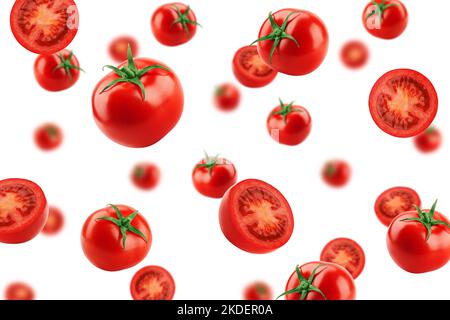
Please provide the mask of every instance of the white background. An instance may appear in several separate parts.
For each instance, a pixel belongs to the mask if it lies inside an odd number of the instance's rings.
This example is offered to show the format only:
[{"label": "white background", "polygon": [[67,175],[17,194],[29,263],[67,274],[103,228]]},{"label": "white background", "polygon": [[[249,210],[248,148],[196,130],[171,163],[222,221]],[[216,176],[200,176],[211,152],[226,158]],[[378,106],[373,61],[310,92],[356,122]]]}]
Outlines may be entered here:
[{"label": "white background", "polygon": [[[411,140],[394,138],[380,131],[370,117],[367,101],[372,84],[385,72],[398,67],[413,68],[427,75],[435,85],[440,99],[440,107],[435,124],[448,136],[449,109],[448,72],[448,33],[442,29],[450,8],[448,1],[404,1],[410,13],[410,23],[405,33],[394,41],[379,40],[369,35],[362,26],[361,16],[366,0],[331,1],[327,0],[293,1],[223,1],[189,0],[202,26],[191,43],[175,48],[165,47],[156,42],[150,30],[150,15],[163,1],[79,0],[80,30],[71,46],[85,70],[75,87],[61,93],[49,93],[40,88],[33,77],[34,55],[16,43],[10,30],[9,15],[13,0],[1,0],[0,5],[0,178],[21,177],[33,180],[43,187],[50,203],[61,207],[66,215],[66,228],[55,238],[40,236],[22,245],[0,244],[0,292],[10,281],[23,280],[34,286],[38,299],[130,299],[129,283],[134,273],[143,266],[154,264],[164,266],[173,274],[177,287],[175,299],[241,299],[244,285],[254,280],[266,280],[277,294],[283,292],[285,283],[296,265],[318,259],[322,247],[331,239],[344,236],[357,240],[366,252],[366,267],[356,282],[358,299],[448,299],[449,266],[428,274],[414,275],[401,270],[390,258],[385,245],[386,228],[377,220],[373,209],[374,199],[386,188],[398,185],[410,186],[419,192],[425,206],[430,206],[434,199],[439,198],[439,212],[450,213],[448,149],[448,143],[436,154],[425,156],[416,151]],[[91,93],[96,83],[105,75],[101,66],[110,62],[106,49],[110,39],[119,34],[133,34],[140,42],[142,55],[164,61],[179,75],[185,91],[185,111],[177,127],[159,143],[146,149],[128,149],[112,142],[97,129],[91,113]],[[229,65],[236,49],[256,39],[260,27],[269,11],[292,7],[313,11],[325,21],[330,34],[330,49],[324,64],[313,74],[302,77],[279,76],[270,86],[256,90],[242,87],[243,99],[239,110],[231,114],[220,113],[212,105],[212,93],[217,83],[235,80]],[[191,184],[191,170],[204,151],[221,154],[235,163],[241,179],[254,178],[265,180],[279,189],[291,204],[295,217],[295,229],[291,240],[276,252],[264,255],[254,255],[238,250],[225,239],[218,224],[219,201],[200,196]],[[127,204],[140,210],[150,222],[154,239],[150,252],[144,261],[134,268],[113,273],[94,268],[83,255],[79,239],[81,227],[88,215],[110,202]],[[277,102],[279,97],[287,101],[293,100],[309,109],[313,119],[313,132],[304,144],[295,147],[277,145],[266,132],[265,119]],[[319,174],[324,161],[336,157],[346,159],[352,164],[354,174],[349,186],[339,191],[324,186]],[[129,180],[130,167],[144,159],[160,164],[163,175],[157,191],[147,193],[136,190]],[[372,56],[369,65],[360,72],[349,71],[340,64],[339,49],[344,42],[355,37],[369,44]],[[63,147],[53,153],[42,153],[34,146],[32,135],[36,126],[50,120],[61,125],[66,134]]]}]

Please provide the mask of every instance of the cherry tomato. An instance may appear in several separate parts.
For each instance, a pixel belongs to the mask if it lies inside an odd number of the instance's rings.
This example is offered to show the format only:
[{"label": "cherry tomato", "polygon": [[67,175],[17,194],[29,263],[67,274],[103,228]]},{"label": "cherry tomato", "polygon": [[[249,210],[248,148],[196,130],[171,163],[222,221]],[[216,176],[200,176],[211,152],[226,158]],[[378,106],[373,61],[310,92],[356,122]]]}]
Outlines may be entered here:
[{"label": "cherry tomato", "polygon": [[10,179],[0,180],[0,242],[13,244],[26,242],[32,239],[41,232],[47,220],[49,210],[46,198],[43,191],[38,185],[31,181],[23,179],[15,179]]},{"label": "cherry tomato", "polygon": [[293,146],[302,143],[310,134],[312,125],[312,121],[309,112],[303,107],[296,105],[292,102],[289,104],[285,104],[280,100],[280,105],[273,109],[267,119],[267,128],[270,135],[277,143]]},{"label": "cherry tomato", "polygon": [[244,291],[244,299],[247,300],[273,300],[273,293],[272,289],[267,283],[259,281],[251,284],[246,287]]},{"label": "cherry tomato", "polygon": [[48,235],[55,235],[59,233],[62,229],[64,224],[64,216],[61,210],[60,209],[50,205],[49,210],[49,214],[45,225],[42,231],[43,234]]},{"label": "cherry tomato", "polygon": [[380,222],[386,226],[389,226],[393,219],[399,215],[405,212],[414,210],[416,206],[420,208],[421,206],[421,200],[419,196],[416,191],[410,188],[406,187],[394,187],[387,190],[380,194],[376,200],[375,205],[375,212]]},{"label": "cherry tomato", "polygon": [[358,40],[352,40],[345,43],[341,50],[341,59],[344,65],[352,69],[357,69],[361,68],[366,65],[369,58],[369,51],[366,45],[362,42]]},{"label": "cherry tomato", "polygon": [[248,252],[261,254],[271,252],[281,247],[288,242],[292,234],[294,226],[294,218],[289,204],[282,194],[272,186],[262,181],[254,179],[248,179],[240,182],[228,190],[224,196],[221,203],[219,216],[221,229],[225,236],[232,244],[241,249]]},{"label": "cherry tomato", "polygon": [[35,142],[38,147],[42,150],[47,151],[51,151],[56,149],[62,144],[63,138],[63,134],[61,129],[56,125],[51,123],[47,123],[39,127],[35,130],[34,137]]},{"label": "cherry tomato", "polygon": [[243,85],[252,88],[258,88],[266,86],[274,80],[277,75],[277,72],[264,62],[259,55],[257,50],[257,46],[246,46],[239,49],[236,53],[233,59],[232,68],[234,74],[238,81]]},{"label": "cherry tomato", "polygon": [[110,55],[112,59],[118,63],[120,63],[127,60],[127,54],[128,46],[130,46],[132,51],[136,57],[139,55],[139,45],[136,39],[130,36],[121,36],[114,39],[111,42],[108,49]]},{"label": "cherry tomato", "polygon": [[182,3],[170,3],[161,6],[154,11],[151,21],[151,29],[156,39],[162,44],[168,46],[177,46],[185,43],[191,40],[197,32],[197,26],[200,26],[192,9],[188,6]]},{"label": "cherry tomato", "polygon": [[38,54],[52,54],[60,51],[68,46],[74,38],[78,30],[79,17],[77,7],[73,0],[61,0],[57,1],[51,0],[16,0],[11,12],[10,19],[11,28],[15,38],[22,46],[28,50]]},{"label": "cherry tomato", "polygon": [[327,162],[324,166],[322,170],[322,177],[325,182],[329,185],[333,187],[342,187],[348,184],[351,177],[351,168],[349,164],[345,161],[341,160],[332,160]]},{"label": "cherry tomato", "polygon": [[329,242],[323,249],[320,256],[320,261],[332,262],[337,264],[345,268],[352,276],[355,279],[360,275],[364,268],[365,264],[365,256],[364,252],[362,248],[358,243],[351,239],[345,238],[338,238]]},{"label": "cherry tomato", "polygon": [[101,131],[112,140],[127,147],[140,148],[147,147],[156,143],[169,133],[178,122],[183,111],[184,98],[182,87],[175,73],[156,60],[145,58],[133,59],[130,47],[128,53],[128,62],[124,62],[118,68],[107,66],[114,71],[103,78],[97,85],[93,93],[92,100],[94,118]]},{"label": "cherry tomato", "polygon": [[442,135],[440,131],[435,126],[431,126],[422,133],[414,137],[414,143],[418,150],[424,153],[430,153],[435,151],[439,149],[442,143]]},{"label": "cherry tomato", "polygon": [[99,210],[90,215],[84,224],[82,231],[81,238],[82,247],[85,255],[94,265],[101,269],[109,271],[116,271],[132,267],[142,261],[146,256],[150,249],[152,241],[152,236],[149,225],[143,216],[134,209],[128,206],[120,205],[110,205],[110,206]]},{"label": "cherry tomato", "polygon": [[286,286],[286,292],[279,297],[284,296],[286,300],[354,300],[356,296],[356,290],[353,278],[347,270],[338,264],[327,262],[311,262],[303,265],[301,267],[297,266],[296,269],[289,279]]},{"label": "cherry tomato", "polygon": [[171,274],[164,268],[157,266],[148,266],[139,270],[133,277],[130,286],[131,295],[134,300],[172,300],[175,293],[175,283]]},{"label": "cherry tomato", "polygon": [[397,69],[388,72],[381,77],[374,85],[370,94],[369,105],[371,115],[377,126],[385,132],[393,136],[403,138],[416,136],[426,130],[435,118],[438,108],[438,96],[431,82],[423,75],[416,71],[407,69]]},{"label": "cherry tomato", "polygon": [[304,10],[292,9],[283,9],[269,14],[269,18],[264,22],[259,32],[259,36],[255,43],[258,43],[258,52],[263,60],[276,71],[290,75],[296,76],[308,74],[317,69],[322,63],[327,53],[328,47],[328,32],[322,20],[313,13]]},{"label": "cherry tomato", "polygon": [[133,169],[131,176],[132,181],[135,186],[143,190],[151,190],[155,188],[158,184],[160,179],[160,171],[157,165],[150,163],[141,163],[136,165]]},{"label": "cherry tomato", "polygon": [[235,110],[239,106],[240,98],[240,92],[238,88],[234,85],[229,83],[226,83],[221,85],[216,88],[215,93],[214,99],[216,107],[221,110],[226,112]]},{"label": "cherry tomato", "polygon": [[367,4],[364,10],[362,18],[364,26],[369,33],[376,37],[384,39],[393,39],[401,35],[407,27],[408,21],[408,13],[406,8],[403,3],[397,0],[375,0],[377,1],[372,1]]},{"label": "cherry tomato", "polygon": [[217,157],[219,156],[211,157],[206,154],[204,159],[203,159],[193,168],[192,179],[194,186],[198,192],[205,196],[213,198],[222,198],[225,193],[230,187],[236,183],[237,179],[237,172],[234,165],[229,161],[223,158]]},{"label": "cherry tomato", "polygon": [[33,300],[35,299],[35,295],[34,291],[31,286],[25,283],[21,282],[10,283],[6,288],[5,293],[5,300]]}]

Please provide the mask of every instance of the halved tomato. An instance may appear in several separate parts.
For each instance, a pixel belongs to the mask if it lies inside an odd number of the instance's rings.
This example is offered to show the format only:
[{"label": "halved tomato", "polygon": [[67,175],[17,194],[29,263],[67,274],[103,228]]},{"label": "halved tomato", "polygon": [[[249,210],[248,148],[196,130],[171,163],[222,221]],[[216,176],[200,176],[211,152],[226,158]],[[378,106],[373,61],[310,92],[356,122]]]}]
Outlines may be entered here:
[{"label": "halved tomato", "polygon": [[415,210],[415,206],[421,208],[421,200],[419,196],[416,191],[410,188],[406,187],[394,187],[389,189],[388,189],[379,195],[375,203],[375,212],[378,218],[385,226],[389,226],[392,220],[397,216],[405,212]]},{"label": "halved tomato", "polygon": [[374,85],[370,94],[369,105],[371,115],[377,126],[385,132],[393,136],[403,138],[416,136],[426,130],[435,118],[438,108],[438,97],[434,87],[430,80],[420,73],[414,70],[408,69],[398,69],[387,72]]},{"label": "halved tomato", "polygon": [[139,270],[133,277],[130,286],[131,294],[134,300],[172,300],[175,293],[175,283],[171,274],[164,268],[157,266],[148,266]]},{"label": "halved tomato", "polygon": [[73,0],[17,0],[12,9],[10,17],[10,22],[12,31],[16,39],[23,47],[32,52],[39,54],[52,54],[60,51],[67,47],[73,40],[78,30],[79,16],[76,4]]},{"label": "halved tomato", "polygon": [[226,192],[221,203],[219,216],[221,229],[228,240],[237,247],[245,251],[252,253],[267,253],[276,250],[285,244],[290,238],[292,234],[294,226],[294,218],[289,204],[282,194],[275,188],[265,182],[254,179],[248,179],[240,182]]}]

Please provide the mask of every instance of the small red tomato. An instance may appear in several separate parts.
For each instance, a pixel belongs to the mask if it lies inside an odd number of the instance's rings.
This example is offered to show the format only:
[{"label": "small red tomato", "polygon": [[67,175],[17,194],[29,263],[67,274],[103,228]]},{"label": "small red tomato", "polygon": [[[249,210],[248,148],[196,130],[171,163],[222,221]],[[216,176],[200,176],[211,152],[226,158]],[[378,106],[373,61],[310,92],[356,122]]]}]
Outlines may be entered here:
[{"label": "small red tomato", "polygon": [[151,20],[151,29],[156,39],[162,44],[168,46],[177,46],[185,43],[191,40],[194,36],[196,34],[197,26],[200,26],[192,9],[188,6],[182,3],[170,3],[160,6],[153,14]]},{"label": "small red tomato", "polygon": [[280,105],[273,109],[267,120],[267,128],[270,135],[277,143],[293,146],[302,143],[310,134],[312,125],[312,121],[309,112],[303,107],[295,105],[293,101],[289,104],[285,104],[280,100]]},{"label": "small red tomato", "polygon": [[150,163],[140,163],[135,166],[131,174],[131,179],[135,186],[143,190],[149,190],[153,189],[158,185],[160,178],[160,171],[157,165]]},{"label": "small red tomato", "polygon": [[238,88],[234,85],[229,83],[226,83],[216,87],[214,98],[216,107],[221,110],[226,112],[235,110],[239,106],[240,98],[240,92]]},{"label": "small red tomato", "polygon": [[418,208],[414,211],[409,211],[397,216],[390,225],[387,235],[387,245],[389,253],[396,264],[406,271],[413,273],[424,273],[436,270],[446,265],[450,258],[450,225],[448,219],[443,215],[436,211],[435,212],[437,200],[430,210],[422,210]]},{"label": "small red tomato", "polygon": [[61,210],[53,206],[49,206],[49,213],[46,224],[45,225],[42,231],[43,234],[50,235],[54,235],[60,232],[63,227],[64,223],[64,216]]},{"label": "small red tomato", "polygon": [[132,51],[136,57],[139,55],[139,45],[137,41],[134,37],[125,35],[126,36],[120,36],[112,40],[108,48],[109,53],[111,57],[115,62],[120,63],[127,60],[127,54],[128,46],[130,46]]},{"label": "small red tomato", "polygon": [[205,153],[205,158],[200,161],[195,167],[192,174],[192,180],[195,187],[198,192],[205,196],[213,198],[222,198],[224,194],[230,187],[236,183],[237,179],[237,172],[234,165],[229,161],[223,158],[219,158],[218,156],[212,157]]},{"label": "small red tomato", "polygon": [[438,150],[442,143],[442,135],[440,131],[435,127],[431,126],[426,130],[422,133],[415,137],[414,138],[414,143],[418,150],[424,153],[430,153],[435,151]]},{"label": "small red tomato", "polygon": [[338,238],[329,242],[323,249],[320,256],[320,260],[323,261],[335,263],[345,268],[353,277],[355,279],[360,275],[364,268],[365,264],[365,255],[363,250],[361,246],[355,241],[351,239],[345,238]]},{"label": "small red tomato", "polygon": [[134,300],[172,300],[175,293],[175,283],[171,274],[164,268],[157,266],[147,266],[136,272],[132,279],[130,286],[131,295]]},{"label": "small red tomato", "polygon": [[258,88],[266,86],[274,80],[277,75],[277,72],[264,62],[259,55],[256,46],[246,46],[239,49],[236,53],[233,59],[232,68],[234,74],[238,81],[243,85],[252,88]]},{"label": "small red tomato", "polygon": [[376,37],[384,39],[393,39],[401,35],[407,27],[408,21],[408,13],[406,8],[403,3],[397,0],[374,0],[367,4],[364,10],[362,18],[364,26],[369,33]]},{"label": "small red tomato", "polygon": [[341,50],[341,59],[344,65],[352,69],[357,69],[365,66],[369,58],[369,51],[366,45],[362,42],[358,40],[353,40],[344,44]]},{"label": "small red tomato", "polygon": [[5,293],[5,300],[33,300],[35,299],[35,295],[34,291],[31,286],[25,283],[21,282],[10,283],[6,288]]},{"label": "small red tomato", "polygon": [[136,210],[130,207],[122,205],[112,205],[94,212],[86,221],[83,227],[81,237],[82,248],[87,258],[96,266],[101,269],[109,271],[116,271],[132,267],[142,261],[146,256],[150,249],[152,241],[152,237],[149,225],[143,216]]},{"label": "small red tomato", "polygon": [[41,150],[48,151],[54,150],[60,146],[62,142],[63,138],[63,134],[61,129],[55,124],[48,123],[41,126],[36,129],[34,135],[34,139],[36,144]]},{"label": "small red tomato", "polygon": [[278,297],[285,296],[285,300],[354,300],[356,296],[356,290],[353,278],[347,270],[338,264],[327,262],[311,262],[301,266],[297,266],[295,271],[288,280],[285,293]]},{"label": "small red tomato", "polygon": [[259,281],[251,284],[246,287],[244,291],[244,299],[247,300],[273,300],[273,293],[272,289],[267,283]]},{"label": "small red tomato", "polygon": [[351,168],[349,164],[345,161],[341,160],[332,160],[327,162],[324,166],[322,170],[322,177],[327,184],[334,187],[342,187],[346,185],[349,181],[351,176]]}]

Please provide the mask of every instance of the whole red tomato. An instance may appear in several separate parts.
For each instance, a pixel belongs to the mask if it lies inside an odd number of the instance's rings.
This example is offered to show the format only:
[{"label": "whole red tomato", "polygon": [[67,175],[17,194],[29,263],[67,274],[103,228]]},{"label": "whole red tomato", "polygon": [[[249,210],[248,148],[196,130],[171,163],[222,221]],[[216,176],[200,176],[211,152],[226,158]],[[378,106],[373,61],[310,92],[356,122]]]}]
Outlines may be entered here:
[{"label": "whole red tomato", "polygon": [[111,66],[106,66],[113,70],[97,84],[92,97],[93,114],[96,122],[101,131],[112,140],[122,145],[137,148],[147,147],[154,144],[160,140],[172,130],[178,122],[183,111],[184,100],[182,87],[175,73],[157,61],[147,58],[133,59],[132,53],[129,46],[128,53],[128,62],[121,64],[118,68]]},{"label": "whole red tomato", "polygon": [[169,46],[177,46],[185,43],[191,40],[194,36],[196,34],[197,26],[200,26],[192,9],[188,6],[182,3],[171,3],[160,6],[153,14],[151,20],[151,25],[152,31],[156,39],[162,44]]},{"label": "whole red tomato", "polygon": [[21,282],[15,282],[10,284],[6,287],[5,294],[5,300],[34,300],[35,298],[35,294],[33,288],[29,285],[25,283]]},{"label": "whole red tomato", "polygon": [[351,168],[349,164],[345,161],[341,160],[332,160],[327,162],[324,166],[322,170],[322,177],[325,182],[329,185],[333,187],[342,187],[346,185],[349,181],[351,176]]},{"label": "whole red tomato", "polygon": [[237,179],[237,172],[234,165],[229,161],[223,158],[219,158],[218,156],[212,157],[205,153],[205,158],[200,161],[195,167],[192,174],[193,183],[197,191],[203,195],[213,198],[221,198],[230,187],[236,183]]},{"label": "whole red tomato", "polygon": [[84,253],[91,263],[101,269],[109,271],[116,271],[129,268],[137,264],[143,260],[149,252],[152,241],[152,236],[149,225],[143,216],[136,210],[128,206],[120,205],[110,205],[110,206],[99,210],[90,215],[84,224],[81,235],[81,242]]},{"label": "whole red tomato", "polygon": [[283,9],[274,13],[270,13],[268,18],[263,24],[259,32],[259,38],[253,43],[258,43],[258,52],[263,60],[276,71],[290,75],[304,75],[312,72],[320,66],[325,58],[328,48],[328,32],[322,20],[313,13],[304,10],[292,9]]},{"label": "whole red tomato", "polygon": [[55,124],[48,123],[41,126],[36,129],[34,135],[34,139],[36,144],[40,149],[45,151],[49,151],[53,150],[57,148],[61,145],[63,138],[63,134],[61,129]]},{"label": "whole red tomato", "polygon": [[55,235],[60,232],[64,225],[64,216],[61,210],[60,209],[50,205],[49,210],[49,214],[45,225],[42,231],[43,234],[48,235]]},{"label": "whole red tomato", "polygon": [[149,190],[153,189],[158,185],[160,178],[160,171],[157,165],[150,163],[140,163],[135,166],[132,171],[131,178],[135,186],[143,190]]},{"label": "whole red tomato", "polygon": [[407,27],[408,21],[408,13],[406,8],[402,2],[397,0],[373,0],[367,4],[363,12],[362,20],[367,31],[374,36],[383,39],[393,39],[401,35]]},{"label": "whole red tomato", "polygon": [[387,245],[389,253],[396,264],[406,271],[413,273],[420,273],[429,272],[440,268],[447,264],[450,258],[450,224],[446,217],[435,210],[437,202],[437,200],[430,210],[422,210],[418,208],[414,211],[408,211],[396,217],[392,222],[388,230],[387,237]]},{"label": "whole red tomato", "polygon": [[118,63],[120,63],[127,60],[127,54],[128,46],[130,46],[132,51],[135,56],[139,55],[139,45],[137,41],[133,36],[120,36],[112,40],[108,48],[109,53],[112,59]]},{"label": "whole red tomato", "polygon": [[430,153],[435,151],[439,149],[442,143],[442,135],[439,129],[433,126],[431,126],[426,130],[422,133],[414,137],[414,143],[418,150],[424,153]]},{"label": "whole red tomato", "polygon": [[273,293],[272,289],[268,284],[264,282],[258,281],[247,286],[244,291],[244,299],[247,300],[273,300]]},{"label": "whole red tomato", "polygon": [[361,68],[366,65],[369,58],[369,50],[365,43],[361,41],[357,40],[351,40],[344,44],[341,50],[341,59],[344,65],[351,69],[357,69]]},{"label": "whole red tomato", "polygon": [[273,109],[267,120],[267,128],[270,135],[277,143],[293,146],[302,143],[310,134],[312,125],[312,121],[309,112],[303,107],[295,105],[293,101],[289,104],[285,104],[280,100],[280,105]]},{"label": "whole red tomato", "polygon": [[225,83],[217,87],[215,91],[214,99],[216,107],[221,110],[226,112],[234,110],[239,106],[240,98],[240,92],[238,88],[234,85],[229,83]]},{"label": "whole red tomato", "polygon": [[297,266],[295,271],[288,280],[286,287],[286,291],[278,297],[285,296],[286,300],[354,300],[356,296],[356,290],[353,278],[347,270],[341,266],[334,263],[326,262],[311,262],[301,266]]}]

